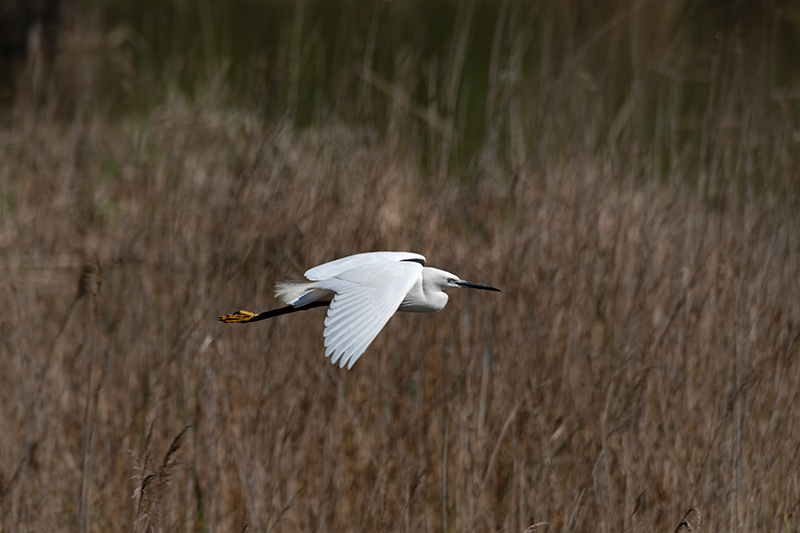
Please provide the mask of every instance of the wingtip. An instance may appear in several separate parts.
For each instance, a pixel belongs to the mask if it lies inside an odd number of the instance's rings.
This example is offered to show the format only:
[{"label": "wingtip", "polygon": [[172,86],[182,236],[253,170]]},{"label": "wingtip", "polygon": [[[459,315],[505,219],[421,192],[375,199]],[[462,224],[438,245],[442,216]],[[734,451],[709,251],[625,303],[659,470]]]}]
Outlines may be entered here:
[{"label": "wingtip", "polygon": [[345,369],[350,370],[359,358],[361,354],[355,355],[352,353],[348,353],[347,349],[341,350],[335,348],[329,345],[326,350],[325,357],[330,359],[331,364],[338,366],[341,369]]}]

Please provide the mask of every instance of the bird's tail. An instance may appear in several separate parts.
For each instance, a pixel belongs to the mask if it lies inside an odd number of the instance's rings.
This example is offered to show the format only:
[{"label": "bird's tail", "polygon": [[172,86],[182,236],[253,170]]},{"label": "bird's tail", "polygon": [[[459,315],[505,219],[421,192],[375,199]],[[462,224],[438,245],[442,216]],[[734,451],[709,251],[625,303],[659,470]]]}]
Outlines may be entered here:
[{"label": "bird's tail", "polygon": [[275,290],[275,297],[287,305],[299,306],[303,306],[311,302],[327,299],[328,301],[332,296],[331,291],[315,288],[316,282],[290,281],[286,281],[276,283]]}]

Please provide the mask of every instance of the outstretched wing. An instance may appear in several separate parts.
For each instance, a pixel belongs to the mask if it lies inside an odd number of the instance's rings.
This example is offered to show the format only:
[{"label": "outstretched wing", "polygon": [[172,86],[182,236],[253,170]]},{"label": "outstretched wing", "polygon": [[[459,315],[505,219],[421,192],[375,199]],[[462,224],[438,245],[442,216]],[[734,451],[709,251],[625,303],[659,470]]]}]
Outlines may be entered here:
[{"label": "outstretched wing", "polygon": [[352,268],[320,282],[316,287],[336,292],[326,316],[324,333],[326,350],[325,357],[331,357],[331,362],[350,369],[367,348],[396,311],[406,295],[420,277],[423,267],[419,262],[400,260],[385,260]]},{"label": "outstretched wing", "polygon": [[342,258],[319,265],[310,269],[305,272],[305,276],[308,280],[315,281],[321,281],[332,277],[354,268],[370,264],[393,262],[415,262],[424,266],[426,260],[425,257],[419,254],[408,252],[368,252],[353,255]]}]

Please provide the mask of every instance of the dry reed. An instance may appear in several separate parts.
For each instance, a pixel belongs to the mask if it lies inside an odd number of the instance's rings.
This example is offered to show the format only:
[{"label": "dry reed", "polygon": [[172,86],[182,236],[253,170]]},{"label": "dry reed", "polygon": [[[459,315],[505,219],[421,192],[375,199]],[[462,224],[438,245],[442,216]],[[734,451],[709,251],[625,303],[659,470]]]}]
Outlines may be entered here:
[{"label": "dry reed", "polygon": [[[800,370],[800,238],[796,191],[799,168],[796,115],[781,115],[771,106],[739,106],[748,96],[721,92],[694,134],[702,146],[693,152],[672,137],[651,143],[637,140],[642,115],[635,92],[616,117],[595,116],[582,81],[550,80],[561,101],[556,114],[540,108],[543,129],[537,142],[512,116],[525,102],[511,71],[485,112],[493,129],[470,176],[460,175],[458,130],[437,131],[436,123],[456,124],[458,90],[444,91],[442,112],[398,106],[387,111],[400,133],[353,126],[342,120],[299,130],[284,120],[264,121],[257,111],[233,109],[212,97],[192,103],[177,93],[142,116],[120,117],[99,94],[103,69],[94,46],[113,57],[116,44],[90,42],[96,31],[68,34],[50,83],[23,72],[21,85],[37,96],[17,100],[0,132],[0,306],[0,531],[132,530],[227,531],[700,531],[739,531],[792,531],[797,528]],[[502,295],[455,293],[444,312],[426,317],[403,313],[393,318],[351,372],[332,367],[323,357],[321,310],[247,326],[219,324],[213,316],[236,308],[269,309],[275,281],[300,278],[307,267],[357,251],[412,250],[427,255],[429,263],[504,289]],[[675,94],[658,101],[666,131],[683,128]],[[496,45],[497,56],[515,62],[513,39]],[[514,25],[519,7],[511,4],[503,14]],[[421,124],[430,138],[412,140]]]}]

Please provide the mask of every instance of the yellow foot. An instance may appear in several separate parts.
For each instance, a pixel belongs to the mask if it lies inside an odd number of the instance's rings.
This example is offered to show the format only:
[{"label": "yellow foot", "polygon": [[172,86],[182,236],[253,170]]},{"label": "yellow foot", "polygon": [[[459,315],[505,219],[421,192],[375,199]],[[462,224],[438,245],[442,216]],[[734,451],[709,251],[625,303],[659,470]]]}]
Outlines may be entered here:
[{"label": "yellow foot", "polygon": [[250,311],[239,310],[238,312],[231,314],[217,317],[219,321],[222,321],[228,323],[242,323],[247,322],[251,320],[257,316],[257,313],[249,312]]}]

